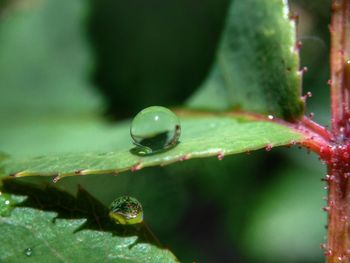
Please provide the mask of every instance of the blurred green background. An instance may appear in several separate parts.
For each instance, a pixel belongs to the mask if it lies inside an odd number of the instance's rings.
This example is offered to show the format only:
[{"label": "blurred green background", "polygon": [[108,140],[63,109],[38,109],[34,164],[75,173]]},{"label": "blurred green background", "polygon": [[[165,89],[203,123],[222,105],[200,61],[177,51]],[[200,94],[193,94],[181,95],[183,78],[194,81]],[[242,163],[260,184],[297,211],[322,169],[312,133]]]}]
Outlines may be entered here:
[{"label": "blurred green background", "polygon": [[[72,151],[113,150],[113,146],[102,143],[99,136],[119,122],[131,117],[140,110],[151,105],[175,106],[183,104],[199,85],[210,69],[230,1],[226,0],[182,0],[170,1],[152,0],[148,1],[136,0],[123,1],[103,0],[0,0],[0,150],[10,154],[20,156]],[[281,148],[267,153],[263,151],[226,157],[221,162],[213,158],[183,162],[166,167],[144,169],[136,173],[126,173],[119,176],[101,175],[66,179],[56,185],[74,192],[76,184],[81,184],[107,205],[117,196],[127,194],[137,197],[144,205],[145,219],[162,242],[183,262],[287,262],[310,263],[323,262],[320,243],[324,242],[326,216],[322,209],[326,193],[320,180],[326,169],[313,154],[308,155],[305,150]],[[302,42],[301,65],[310,69],[304,78],[304,93],[311,91],[313,95],[308,104],[307,113],[314,112],[316,120],[325,125],[329,125],[328,72],[329,37],[328,32],[330,1],[312,1],[294,0],[290,2],[292,10],[300,15],[298,37]]]}]

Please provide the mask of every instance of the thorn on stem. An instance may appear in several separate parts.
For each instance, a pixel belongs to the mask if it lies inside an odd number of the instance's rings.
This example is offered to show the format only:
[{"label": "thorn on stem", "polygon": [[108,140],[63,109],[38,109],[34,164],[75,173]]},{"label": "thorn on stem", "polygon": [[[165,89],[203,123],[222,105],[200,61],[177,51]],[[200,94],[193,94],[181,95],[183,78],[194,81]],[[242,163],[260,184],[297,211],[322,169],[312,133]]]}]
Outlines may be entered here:
[{"label": "thorn on stem", "polygon": [[302,75],[308,71],[308,68],[306,67],[304,67],[300,69],[299,72],[301,75]]},{"label": "thorn on stem", "polygon": [[331,249],[327,249],[324,253],[324,256],[328,257],[332,256],[333,252]]},{"label": "thorn on stem", "polygon": [[328,212],[330,211],[331,207],[329,206],[325,206],[324,208],[323,206],[323,211]]},{"label": "thorn on stem", "polygon": [[218,160],[222,160],[224,157],[224,152],[222,151],[220,151],[217,156]]},{"label": "thorn on stem", "polygon": [[184,155],[179,158],[180,161],[184,161],[189,159],[189,155],[187,154]]},{"label": "thorn on stem", "polygon": [[140,170],[142,168],[142,164],[140,163],[137,164],[131,167],[131,171],[134,172]]},{"label": "thorn on stem", "polygon": [[302,48],[302,42],[299,40],[298,40],[295,45],[295,50],[298,51]]},{"label": "thorn on stem", "polygon": [[295,21],[296,24],[298,24],[299,20],[299,14],[295,12],[291,12],[289,16],[289,19],[293,21]]},{"label": "thorn on stem", "polygon": [[265,148],[266,151],[271,151],[273,147],[272,144],[268,144]]},{"label": "thorn on stem", "polygon": [[56,176],[52,179],[53,184],[54,183],[56,183],[61,179],[63,178],[59,175],[58,175]]}]

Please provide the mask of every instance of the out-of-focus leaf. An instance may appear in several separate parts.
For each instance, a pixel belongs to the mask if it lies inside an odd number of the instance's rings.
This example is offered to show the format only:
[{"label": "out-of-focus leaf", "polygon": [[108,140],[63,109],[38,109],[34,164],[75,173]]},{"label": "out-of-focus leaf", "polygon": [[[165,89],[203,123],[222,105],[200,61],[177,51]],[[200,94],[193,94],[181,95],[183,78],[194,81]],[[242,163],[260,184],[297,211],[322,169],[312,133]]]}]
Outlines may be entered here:
[{"label": "out-of-focus leaf", "polygon": [[89,46],[85,40],[83,24],[88,2],[79,0],[77,1],[43,0],[41,1],[33,1],[25,8],[12,11],[0,24],[0,119],[3,124],[21,118],[33,117],[34,121],[37,116],[67,116],[92,114],[99,111],[100,99],[94,91],[88,81],[92,63]]},{"label": "out-of-focus leaf", "polygon": [[261,262],[322,262],[322,251],[320,248],[320,243],[324,242],[326,215],[321,208],[325,203],[321,197],[326,195],[320,180],[320,169],[303,166],[296,168],[288,166],[283,168],[278,175],[278,179],[271,185],[265,189],[262,194],[256,197],[256,205],[252,206],[250,212],[249,219],[246,225],[243,241],[243,245],[247,255],[252,258]]},{"label": "out-of-focus leaf", "polygon": [[115,149],[110,152],[105,152],[101,149],[96,153],[92,152],[76,154],[76,153],[17,159],[11,158],[4,161],[4,168],[7,174],[12,174],[18,177],[36,175],[55,175],[60,177],[101,173],[116,173],[128,170],[135,171],[147,166],[163,165],[192,158],[215,156],[222,157],[226,155],[249,151],[263,148],[289,144],[303,140],[305,136],[292,129],[275,123],[250,119],[245,116],[201,114],[188,113],[182,112],[180,120],[182,129],[182,134],[180,138],[180,143],[170,150],[157,154],[142,157],[129,152],[133,147],[129,133],[129,123],[118,125],[112,130],[102,130],[99,137],[95,133],[91,140],[98,138],[101,145],[109,145]]},{"label": "out-of-focus leaf", "polygon": [[[101,262],[105,261],[114,262],[178,262],[172,253],[167,250],[154,245],[149,232],[141,226],[128,227],[117,226],[108,219],[108,210],[82,189],[78,190],[77,198],[51,187],[43,189],[6,181],[1,190],[12,199],[8,205],[12,207],[10,214],[0,216],[1,241],[0,254],[0,260],[6,262],[17,262],[21,261],[36,262]],[[23,202],[18,201],[21,196],[27,197]]]},{"label": "out-of-focus leaf", "polygon": [[216,57],[210,74],[201,87],[188,102],[188,107],[215,110],[224,110],[230,108],[267,114],[271,114],[289,120],[297,119],[302,116],[304,109],[304,104],[301,98],[301,75],[299,71],[299,57],[296,49],[295,28],[294,22],[290,20],[287,2],[283,0],[236,0],[231,6],[226,25]]},{"label": "out-of-focus leaf", "polygon": [[125,1],[105,0],[92,0],[91,12],[89,24],[97,65],[95,73],[95,79],[101,91],[104,91],[111,113],[118,117],[129,117],[143,108],[153,105],[180,105],[192,92],[206,75],[215,51],[230,0],[220,0],[216,1],[208,0],[198,2],[185,0],[169,1],[150,0],[146,2],[142,0]]}]

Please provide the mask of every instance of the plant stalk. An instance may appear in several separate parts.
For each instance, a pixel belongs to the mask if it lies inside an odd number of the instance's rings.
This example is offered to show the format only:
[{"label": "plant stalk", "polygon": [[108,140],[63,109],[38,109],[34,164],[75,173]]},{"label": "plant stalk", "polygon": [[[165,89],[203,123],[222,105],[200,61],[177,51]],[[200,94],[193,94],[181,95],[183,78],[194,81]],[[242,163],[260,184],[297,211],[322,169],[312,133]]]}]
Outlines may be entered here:
[{"label": "plant stalk", "polygon": [[328,167],[328,174],[325,179],[328,183],[328,199],[327,206],[323,208],[328,214],[328,237],[327,244],[325,248],[326,263],[338,263],[342,262],[346,263],[350,262],[349,232],[349,215],[350,189],[348,168],[346,171],[330,165]]},{"label": "plant stalk", "polygon": [[347,81],[347,66],[348,57],[347,59],[348,48],[347,43],[348,36],[349,0],[332,0],[332,16],[330,28],[331,40],[331,51],[330,58],[331,66],[330,64],[331,71],[330,73],[331,77],[330,81],[331,91],[331,102],[332,124],[332,130],[335,136],[341,140],[345,137],[343,136],[344,130],[348,127],[345,127],[347,120],[349,117],[349,91]]},{"label": "plant stalk", "polygon": [[331,46],[330,63],[331,70],[330,74],[332,127],[332,132],[335,140],[320,157],[326,162],[328,169],[328,174],[325,179],[328,184],[328,196],[327,205],[324,209],[328,214],[328,230],[327,243],[325,247],[326,263],[350,263],[349,217],[350,215],[350,185],[349,181],[350,171],[349,167],[350,157],[350,145],[347,139],[350,137],[349,112],[349,91],[347,75],[348,68],[347,64],[348,58],[348,38],[349,0],[332,0],[332,15],[330,28],[331,38]]}]

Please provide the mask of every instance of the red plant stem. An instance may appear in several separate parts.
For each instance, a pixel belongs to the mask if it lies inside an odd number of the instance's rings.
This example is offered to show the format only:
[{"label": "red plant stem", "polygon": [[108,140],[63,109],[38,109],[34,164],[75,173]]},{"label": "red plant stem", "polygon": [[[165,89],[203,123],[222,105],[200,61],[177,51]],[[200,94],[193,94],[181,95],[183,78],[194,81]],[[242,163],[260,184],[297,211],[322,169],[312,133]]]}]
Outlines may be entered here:
[{"label": "red plant stem", "polygon": [[324,152],[320,156],[326,162],[328,170],[328,174],[326,178],[328,185],[328,203],[324,210],[328,213],[328,236],[325,254],[327,263],[337,263],[341,262],[350,263],[350,245],[349,234],[350,198],[349,167],[350,145],[348,140],[349,136],[349,127],[348,123],[349,115],[349,93],[347,75],[347,48],[349,9],[349,0],[332,0],[332,16],[330,28],[331,38],[331,53],[330,57],[331,69],[331,78],[330,82],[331,86],[331,102],[332,124],[332,132],[335,137],[335,142]]},{"label": "red plant stem", "polygon": [[346,118],[349,106],[349,97],[346,78],[347,49],[347,47],[348,11],[349,0],[333,0],[332,5],[332,18],[330,27],[331,39],[331,53],[330,57],[331,63],[331,82],[330,80],[331,88],[331,101],[332,123],[332,130],[336,137],[341,137],[344,129],[344,124],[343,122]]},{"label": "red plant stem", "polygon": [[331,169],[329,166],[328,171],[328,188],[329,186],[328,195],[328,203],[324,210],[329,213],[328,216],[328,242],[326,248],[325,255],[327,259],[327,263],[349,262],[349,198],[349,180],[347,175],[348,173],[338,168]]},{"label": "red plant stem", "polygon": [[313,121],[309,118],[305,116],[304,116],[301,121],[304,126],[322,137],[324,139],[328,141],[333,141],[334,139],[332,134],[323,126]]}]

